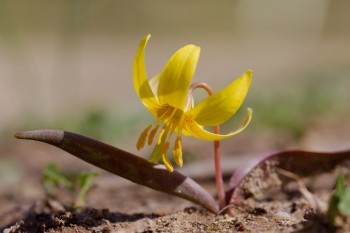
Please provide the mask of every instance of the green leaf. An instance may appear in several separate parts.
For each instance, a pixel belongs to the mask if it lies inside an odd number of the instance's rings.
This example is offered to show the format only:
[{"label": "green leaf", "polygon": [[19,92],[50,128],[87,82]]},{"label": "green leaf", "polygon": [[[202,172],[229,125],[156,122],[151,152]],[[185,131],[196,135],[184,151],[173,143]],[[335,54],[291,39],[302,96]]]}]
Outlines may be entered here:
[{"label": "green leaf", "polygon": [[56,192],[59,187],[68,187],[68,188],[72,187],[72,184],[63,173],[56,164],[50,163],[45,168],[43,172],[43,185],[48,195],[52,195]]},{"label": "green leaf", "polygon": [[343,187],[342,194],[340,197],[340,199],[338,205],[339,212],[344,215],[350,216],[350,186],[345,186],[347,187]]},{"label": "green leaf", "polygon": [[76,199],[74,206],[77,207],[84,206],[85,204],[85,199],[86,195],[88,192],[92,187],[94,183],[95,178],[99,175],[97,172],[81,172],[79,176],[79,192]]}]

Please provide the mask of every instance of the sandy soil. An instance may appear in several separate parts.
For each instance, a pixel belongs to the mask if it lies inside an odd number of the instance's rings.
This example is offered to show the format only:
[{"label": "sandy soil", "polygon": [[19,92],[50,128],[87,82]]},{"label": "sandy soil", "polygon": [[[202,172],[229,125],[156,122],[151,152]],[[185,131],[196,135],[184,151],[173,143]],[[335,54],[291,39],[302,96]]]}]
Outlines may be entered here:
[{"label": "sandy soil", "polygon": [[[11,166],[18,171],[22,170],[22,176],[7,183],[2,183],[0,195],[0,230],[7,233],[14,232],[327,232],[334,231],[347,233],[350,229],[349,219],[338,219],[338,228],[332,229],[323,214],[316,210],[314,205],[308,201],[291,182],[282,187],[267,187],[265,191],[270,190],[262,197],[248,197],[240,204],[231,208],[230,213],[215,215],[187,201],[139,186],[105,172],[98,170],[100,174],[92,190],[87,194],[86,207],[72,210],[71,206],[74,200],[74,194],[65,189],[60,190],[52,199],[45,195],[41,182],[41,173],[45,163],[55,158],[67,171],[77,170],[96,169],[89,165],[52,147],[33,142],[25,142],[8,149],[4,154],[12,154],[22,161],[21,166],[15,163]],[[315,182],[316,186],[309,187],[313,194],[325,201],[329,200],[334,184],[334,175],[319,174],[320,182]],[[212,177],[196,171],[193,178],[202,185],[211,193],[215,194],[215,185]],[[201,167],[208,166],[207,162],[202,162]]]}]

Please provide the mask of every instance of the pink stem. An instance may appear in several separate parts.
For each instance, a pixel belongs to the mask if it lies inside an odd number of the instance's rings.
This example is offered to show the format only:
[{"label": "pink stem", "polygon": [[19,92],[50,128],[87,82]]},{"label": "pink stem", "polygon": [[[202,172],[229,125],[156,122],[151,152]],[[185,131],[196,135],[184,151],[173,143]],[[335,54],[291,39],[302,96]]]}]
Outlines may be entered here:
[{"label": "pink stem", "polygon": [[[224,188],[223,184],[223,180],[221,167],[220,150],[220,141],[214,141],[214,154],[215,168],[216,186],[220,204],[220,207],[223,208],[226,206],[226,201]],[[215,125],[217,126],[214,126],[214,132],[215,134],[219,134],[220,133],[220,129],[219,125]]]},{"label": "pink stem", "polygon": [[[222,175],[220,153],[220,141],[214,141],[214,155],[215,169],[216,187],[220,205],[220,208],[224,208],[226,205],[226,201]],[[200,82],[196,82],[191,85],[190,90],[192,91],[197,88],[201,88],[205,90],[209,95],[212,95],[213,93],[212,89],[205,83]],[[215,125],[213,130],[215,134],[219,134],[220,133],[220,129],[219,125]]]}]

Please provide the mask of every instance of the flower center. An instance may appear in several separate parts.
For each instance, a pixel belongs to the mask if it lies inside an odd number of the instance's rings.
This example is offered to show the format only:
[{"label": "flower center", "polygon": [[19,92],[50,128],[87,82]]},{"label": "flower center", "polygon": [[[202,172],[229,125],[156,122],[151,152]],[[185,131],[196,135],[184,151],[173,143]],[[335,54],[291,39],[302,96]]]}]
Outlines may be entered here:
[{"label": "flower center", "polygon": [[151,158],[152,161],[157,162],[161,157],[164,164],[169,171],[173,171],[173,167],[166,154],[170,146],[170,142],[174,132],[177,132],[178,134],[175,140],[173,150],[173,157],[176,164],[181,167],[183,165],[182,152],[182,138],[180,135],[181,131],[182,131],[186,116],[183,110],[178,109],[173,107],[169,105],[165,105],[158,110],[157,119],[154,123],[145,128],[140,135],[136,146],[138,150],[142,150],[147,140],[148,145],[152,144],[159,128],[162,126],[156,142],[156,146],[152,153]]}]

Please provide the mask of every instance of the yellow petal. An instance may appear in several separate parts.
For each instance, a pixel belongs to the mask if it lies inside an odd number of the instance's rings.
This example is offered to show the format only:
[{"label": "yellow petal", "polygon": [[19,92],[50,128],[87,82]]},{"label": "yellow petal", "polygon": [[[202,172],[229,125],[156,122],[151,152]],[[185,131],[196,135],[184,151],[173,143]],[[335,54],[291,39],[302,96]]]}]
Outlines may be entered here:
[{"label": "yellow petal", "polygon": [[200,52],[200,48],[196,46],[192,45],[187,45],[176,52],[169,60],[160,76],[158,88],[158,99],[161,104],[167,104],[171,106],[179,109],[184,110],[184,106],[186,102],[188,92],[191,82],[193,76],[195,71],[199,56]]},{"label": "yellow petal", "polygon": [[185,126],[185,130],[191,136],[204,140],[221,140],[235,135],[239,133],[244,130],[249,123],[251,119],[252,115],[252,110],[248,107],[246,115],[241,126],[241,127],[234,131],[224,135],[219,134],[215,134],[207,131],[201,126],[193,120],[192,121],[188,120],[186,121]]},{"label": "yellow petal", "polygon": [[156,115],[156,111],[159,107],[160,106],[158,100],[156,99],[147,79],[147,77],[144,59],[144,54],[146,45],[151,35],[147,34],[140,43],[137,51],[135,57],[133,65],[133,79],[134,87],[135,89],[137,94],[143,103],[149,110],[153,115]]},{"label": "yellow petal", "polygon": [[160,76],[160,74],[158,74],[149,80],[149,84],[153,93],[154,93],[154,94],[157,99],[158,92],[158,88]]},{"label": "yellow petal", "polygon": [[238,109],[239,109],[245,98],[252,80],[252,71],[250,70],[234,81],[228,86],[219,92],[213,94],[207,98],[202,101],[187,112],[187,114],[192,116],[195,121],[199,124],[203,126],[212,126],[216,125],[221,124],[226,121],[235,114]]}]

